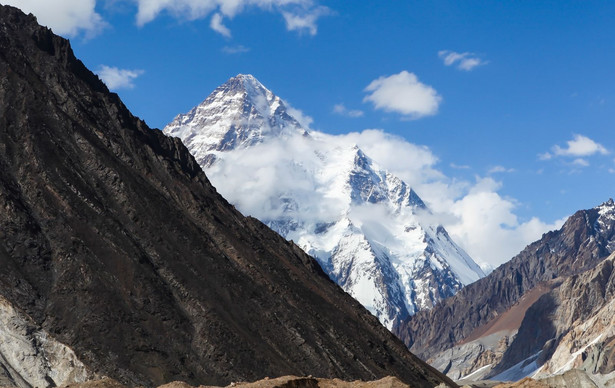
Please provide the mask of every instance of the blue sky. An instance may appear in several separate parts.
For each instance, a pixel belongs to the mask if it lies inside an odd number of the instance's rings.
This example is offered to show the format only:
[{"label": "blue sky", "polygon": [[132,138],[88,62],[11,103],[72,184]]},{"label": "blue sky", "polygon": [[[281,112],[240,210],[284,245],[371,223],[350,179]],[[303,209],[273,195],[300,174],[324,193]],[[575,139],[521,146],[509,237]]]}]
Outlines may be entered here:
[{"label": "blue sky", "polygon": [[[437,181],[447,186],[447,199],[438,199],[433,185],[418,193],[442,208],[456,206],[458,217],[472,217],[472,209],[489,202],[475,214],[476,219],[457,225],[458,239],[480,239],[481,227],[491,227],[479,217],[502,205],[506,210],[492,221],[506,238],[508,231],[523,234],[503,256],[522,247],[578,209],[594,207],[615,194],[615,143],[613,135],[615,92],[615,1],[424,1],[210,0],[62,0],[50,7],[45,0],[3,0],[37,14],[40,21],[71,40],[76,55],[99,74],[115,75],[115,89],[129,108],[151,126],[160,128],[204,99],[217,86],[238,73],[251,73],[278,95],[313,119],[311,128],[337,135],[372,128],[399,136],[401,140],[426,147],[435,160],[428,165],[442,175]],[[467,197],[478,190],[490,194],[471,202]]]}]

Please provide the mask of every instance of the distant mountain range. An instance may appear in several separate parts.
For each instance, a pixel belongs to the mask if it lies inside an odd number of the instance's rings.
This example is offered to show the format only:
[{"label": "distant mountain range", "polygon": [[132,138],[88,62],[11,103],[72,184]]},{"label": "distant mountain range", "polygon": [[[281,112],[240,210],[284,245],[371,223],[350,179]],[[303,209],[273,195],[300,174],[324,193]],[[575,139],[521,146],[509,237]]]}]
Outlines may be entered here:
[{"label": "distant mountain range", "polygon": [[595,208],[579,211],[569,218],[560,230],[547,233],[538,241],[531,244],[510,261],[502,265],[484,278],[466,287],[431,310],[418,313],[402,324],[397,332],[411,350],[454,379],[469,378],[473,379],[490,378],[501,380],[518,380],[527,376],[541,377],[561,373],[574,368],[583,369],[601,386],[615,384],[615,281],[613,266],[615,246],[615,203],[610,200]]},{"label": "distant mountain range", "polygon": [[245,217],[217,193],[191,154],[178,139],[169,138],[132,115],[115,95],[77,59],[68,42],[15,8],[0,5],[0,386],[55,387],[106,375],[130,386],[154,386],[179,380],[195,385],[227,385],[233,382],[289,375],[371,380],[392,374],[413,387],[432,387],[443,382],[455,384],[417,358],[370,313],[328,278],[314,259],[254,218]]},{"label": "distant mountain range", "polygon": [[179,115],[162,130],[166,135],[179,137],[203,168],[218,191],[245,214],[255,216],[286,238],[295,242],[318,261],[329,276],[366,307],[388,328],[393,328],[410,315],[433,306],[484,275],[483,271],[450,237],[443,227],[433,222],[428,208],[415,191],[400,179],[382,168],[357,145],[304,127],[286,104],[251,75],[238,75],[217,88],[200,104],[185,114]]}]

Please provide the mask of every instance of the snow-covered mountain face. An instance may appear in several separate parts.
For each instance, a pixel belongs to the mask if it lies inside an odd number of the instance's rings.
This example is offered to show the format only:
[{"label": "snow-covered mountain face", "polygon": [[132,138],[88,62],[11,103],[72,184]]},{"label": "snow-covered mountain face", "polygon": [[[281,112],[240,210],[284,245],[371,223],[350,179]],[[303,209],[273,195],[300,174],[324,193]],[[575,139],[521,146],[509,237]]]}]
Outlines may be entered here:
[{"label": "snow-covered mountain face", "polygon": [[400,179],[384,170],[355,144],[349,144],[345,138],[307,130],[292,115],[288,106],[250,75],[238,75],[216,89],[205,101],[185,115],[180,115],[163,130],[168,135],[180,137],[204,169],[217,190],[245,214],[256,217],[315,257],[329,276],[373,313],[390,329],[403,319],[421,309],[428,309],[464,286],[484,276],[480,268],[450,237],[444,228],[429,221],[432,217],[430,211],[417,194]]},{"label": "snow-covered mountain face", "polygon": [[186,114],[179,115],[163,130],[169,135],[181,138],[183,142],[197,158],[200,165],[206,168],[213,164],[217,155],[225,151],[246,148],[261,142],[267,138],[271,138],[284,134],[298,133],[303,135],[307,133],[301,126],[297,120],[288,114],[285,106],[281,99],[265,88],[260,82],[250,75],[240,75],[231,79],[217,89],[202,103]]}]

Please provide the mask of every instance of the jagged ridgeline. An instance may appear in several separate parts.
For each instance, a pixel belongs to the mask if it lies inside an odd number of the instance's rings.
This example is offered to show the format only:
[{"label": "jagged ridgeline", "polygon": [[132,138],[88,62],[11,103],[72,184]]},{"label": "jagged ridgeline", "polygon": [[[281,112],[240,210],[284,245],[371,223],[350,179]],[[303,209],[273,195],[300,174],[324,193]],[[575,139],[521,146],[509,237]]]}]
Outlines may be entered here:
[{"label": "jagged ridgeline", "polygon": [[615,383],[615,346],[613,342],[615,319],[615,275],[613,268],[615,245],[615,204],[612,199],[595,208],[578,211],[567,220],[561,229],[544,234],[541,239],[529,245],[519,254],[484,278],[465,288],[433,309],[413,316],[400,326],[399,335],[412,350],[456,380],[468,376],[474,379],[491,378],[502,380],[518,380],[527,376],[542,377],[561,373],[571,369],[582,369],[599,383],[611,379],[609,386]]},{"label": "jagged ridgeline", "polygon": [[239,74],[214,90],[203,102],[185,114],[180,114],[163,129],[166,134],[180,138],[205,170],[215,187],[242,212],[256,217],[315,257],[329,276],[373,313],[387,328],[394,329],[404,319],[420,310],[429,309],[464,286],[484,276],[479,266],[451,238],[445,229],[436,223],[429,209],[416,192],[401,179],[381,166],[359,145],[353,143],[350,136],[334,136],[310,130],[300,123],[301,116],[251,75]]},{"label": "jagged ridgeline", "polygon": [[315,260],[255,219],[243,217],[215,191],[188,150],[176,139],[169,138],[133,116],[120,101],[73,55],[70,44],[15,8],[0,6],[0,296],[0,385],[51,386],[105,374],[130,385],[153,385],[175,380],[217,385],[289,374],[368,380],[392,374],[417,387],[428,387],[448,380],[412,355],[379,321],[327,277]]}]

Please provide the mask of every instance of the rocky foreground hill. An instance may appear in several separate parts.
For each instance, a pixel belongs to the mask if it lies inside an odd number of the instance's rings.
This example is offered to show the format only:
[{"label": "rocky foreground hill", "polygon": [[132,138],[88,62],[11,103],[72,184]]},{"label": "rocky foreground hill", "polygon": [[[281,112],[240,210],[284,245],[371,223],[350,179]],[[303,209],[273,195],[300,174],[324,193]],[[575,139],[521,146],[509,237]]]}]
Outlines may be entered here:
[{"label": "rocky foreground hill", "polygon": [[364,308],[330,280],[311,257],[255,219],[244,217],[218,194],[181,141],[167,137],[132,115],[115,95],[74,56],[69,43],[36,23],[36,19],[8,6],[0,6],[0,296],[0,385],[50,387],[106,375],[128,385],[158,385],[179,379],[192,384],[226,385],[232,382],[291,374],[371,380],[392,375],[415,387],[429,387],[444,382],[454,384],[414,356]]}]

